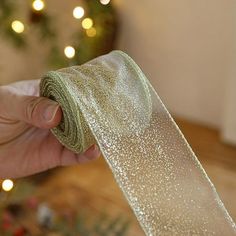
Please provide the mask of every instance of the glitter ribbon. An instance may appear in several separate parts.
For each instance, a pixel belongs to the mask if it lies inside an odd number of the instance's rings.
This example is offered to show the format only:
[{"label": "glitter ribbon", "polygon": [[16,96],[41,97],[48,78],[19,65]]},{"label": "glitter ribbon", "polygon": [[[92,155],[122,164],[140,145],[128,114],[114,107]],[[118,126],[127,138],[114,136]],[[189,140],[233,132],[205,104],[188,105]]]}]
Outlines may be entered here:
[{"label": "glitter ribbon", "polygon": [[155,91],[141,70],[129,56],[120,51],[114,51],[106,55],[97,58],[82,65],[58,70],[47,73],[43,78],[40,85],[41,95],[57,101],[63,110],[63,118],[60,124],[51,130],[61,143],[71,150],[78,153],[82,152],[92,144],[96,142],[99,146],[103,155],[112,171],[117,182],[127,199],[146,235],[236,235],[236,227],[220,199],[214,187],[186,140],[168,112]]}]

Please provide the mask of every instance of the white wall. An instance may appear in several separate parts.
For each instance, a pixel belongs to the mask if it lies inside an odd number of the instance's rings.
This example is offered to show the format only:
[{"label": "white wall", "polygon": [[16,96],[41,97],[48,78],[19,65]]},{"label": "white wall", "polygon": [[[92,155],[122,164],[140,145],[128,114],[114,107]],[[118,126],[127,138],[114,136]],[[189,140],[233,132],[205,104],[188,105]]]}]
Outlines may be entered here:
[{"label": "white wall", "polygon": [[226,82],[228,79],[229,67],[233,57],[236,57],[232,50],[236,40],[234,32],[236,31],[236,0],[147,0],[143,1],[129,0],[114,0],[120,16],[121,26],[121,36],[119,40],[119,47],[129,53],[138,63],[146,73],[157,90],[162,99],[169,109],[176,115],[217,127],[222,127]]},{"label": "white wall", "polygon": [[[227,82],[227,91],[226,95],[224,111],[223,120],[222,134],[222,138],[225,142],[236,145],[236,56],[232,62],[231,67],[229,71],[229,79]],[[236,42],[235,45],[232,51],[233,51],[234,55],[236,55]]]}]

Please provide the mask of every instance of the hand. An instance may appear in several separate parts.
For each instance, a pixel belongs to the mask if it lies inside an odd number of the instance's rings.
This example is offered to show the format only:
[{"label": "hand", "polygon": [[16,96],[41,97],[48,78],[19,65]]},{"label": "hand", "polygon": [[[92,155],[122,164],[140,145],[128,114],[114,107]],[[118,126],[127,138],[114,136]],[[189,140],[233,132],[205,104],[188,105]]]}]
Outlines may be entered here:
[{"label": "hand", "polygon": [[61,145],[59,141],[54,136],[49,129],[58,125],[62,116],[62,112],[58,104],[54,101],[42,97],[38,97],[39,91],[39,80],[33,80],[29,81],[23,81],[4,86],[0,86],[0,178],[9,178],[22,177],[46,170],[58,166],[64,166],[82,163],[95,159],[101,154],[96,144],[92,146],[82,154],[76,154]]}]

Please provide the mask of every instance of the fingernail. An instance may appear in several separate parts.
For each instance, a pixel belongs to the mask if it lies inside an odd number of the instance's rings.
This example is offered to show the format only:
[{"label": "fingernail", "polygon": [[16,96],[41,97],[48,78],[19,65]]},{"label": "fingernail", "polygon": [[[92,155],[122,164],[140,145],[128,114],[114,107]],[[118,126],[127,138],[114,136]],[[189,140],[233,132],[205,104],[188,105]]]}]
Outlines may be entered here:
[{"label": "fingernail", "polygon": [[101,155],[101,152],[98,146],[96,145],[95,144],[94,151],[98,157]]},{"label": "fingernail", "polygon": [[96,159],[99,155],[100,157],[100,151],[97,145],[96,146],[95,144],[91,146],[85,153],[86,156],[88,160],[91,160]]},{"label": "fingernail", "polygon": [[97,151],[98,149],[97,145],[95,143],[93,146],[92,144],[91,150],[93,151]]},{"label": "fingernail", "polygon": [[52,121],[54,118],[59,107],[59,105],[55,102],[51,102],[51,104],[48,104],[45,109],[43,113],[43,118],[48,122]]},{"label": "fingernail", "polygon": [[92,151],[98,154],[100,154],[100,150],[98,146],[95,144],[92,146]]}]

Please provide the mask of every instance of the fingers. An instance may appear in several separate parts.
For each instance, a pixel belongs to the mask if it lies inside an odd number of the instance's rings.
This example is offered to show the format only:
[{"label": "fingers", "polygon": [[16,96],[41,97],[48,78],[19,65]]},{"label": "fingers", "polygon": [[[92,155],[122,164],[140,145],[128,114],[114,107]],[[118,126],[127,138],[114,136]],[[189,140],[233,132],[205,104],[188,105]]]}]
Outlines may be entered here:
[{"label": "fingers", "polygon": [[78,162],[80,163],[83,163],[93,160],[97,159],[101,154],[101,153],[97,145],[93,144],[95,145],[93,145],[84,152],[81,156],[79,154],[78,158]]},{"label": "fingers", "polygon": [[94,144],[82,154],[75,154],[69,150],[65,148],[61,156],[60,165],[62,166],[66,166],[70,165],[79,164],[85,163],[96,159],[101,155],[101,153],[97,145]]},{"label": "fingers", "polygon": [[34,126],[41,128],[47,128],[45,129],[51,128],[57,126],[60,122],[62,116],[62,112],[58,104],[54,101],[47,98],[32,96],[23,95],[17,94],[9,90],[5,90],[3,98],[1,102],[2,107],[1,108],[1,114],[4,114],[7,118],[17,120],[23,121]]},{"label": "fingers", "polygon": [[62,116],[62,112],[59,106],[56,102],[49,99],[40,97],[22,96],[19,100],[19,107],[18,111],[17,116],[18,119],[37,127],[42,128],[47,128],[45,129],[51,128],[57,126],[60,122]]}]

